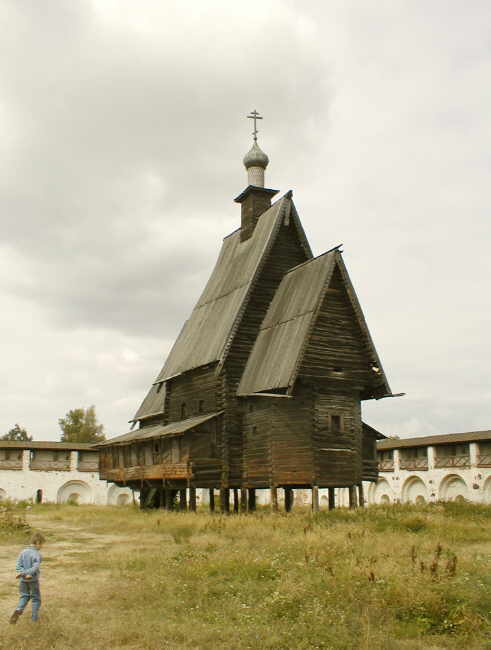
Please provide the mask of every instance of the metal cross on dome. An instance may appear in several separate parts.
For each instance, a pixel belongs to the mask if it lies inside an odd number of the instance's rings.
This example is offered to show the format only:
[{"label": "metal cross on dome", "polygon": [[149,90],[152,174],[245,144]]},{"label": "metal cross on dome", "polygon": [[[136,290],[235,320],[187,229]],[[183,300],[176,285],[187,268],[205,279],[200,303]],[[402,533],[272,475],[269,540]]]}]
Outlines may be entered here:
[{"label": "metal cross on dome", "polygon": [[256,122],[259,119],[263,119],[256,110],[250,112],[252,113],[246,117],[254,120],[254,130],[252,134],[254,139],[255,144],[257,141],[257,134],[258,132]]}]

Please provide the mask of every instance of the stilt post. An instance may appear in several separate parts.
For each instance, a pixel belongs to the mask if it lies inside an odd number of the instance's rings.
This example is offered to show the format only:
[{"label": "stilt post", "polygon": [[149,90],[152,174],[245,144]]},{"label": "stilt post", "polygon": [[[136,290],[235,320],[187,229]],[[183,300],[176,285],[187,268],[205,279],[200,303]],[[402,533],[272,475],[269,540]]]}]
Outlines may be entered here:
[{"label": "stilt post", "polygon": [[187,509],[187,492],[186,488],[179,490],[179,510],[184,511],[188,510]]},{"label": "stilt post", "polygon": [[329,510],[331,510],[335,509],[335,488],[329,486],[328,491],[328,504]]},{"label": "stilt post", "polygon": [[350,486],[349,489],[349,508],[354,510],[357,506],[357,501],[356,486]]},{"label": "stilt post", "polygon": [[238,513],[239,511],[239,495],[238,488],[233,488],[233,509],[234,513]]},{"label": "stilt post", "polygon": [[256,490],[253,488],[249,488],[248,491],[248,511],[253,513],[256,509]]},{"label": "stilt post", "polygon": [[278,512],[278,495],[277,488],[275,487],[271,487],[270,489],[271,501],[272,511],[274,512]]},{"label": "stilt post", "polygon": [[240,512],[242,513],[246,513],[248,509],[248,492],[246,488],[241,488],[240,491]]},{"label": "stilt post", "polygon": [[293,502],[294,494],[292,489],[290,488],[285,488],[284,491],[284,495],[285,511],[287,512],[291,512],[293,506]]},{"label": "stilt post", "polygon": [[189,510],[192,512],[196,512],[196,488],[194,487],[190,487],[189,490]]},{"label": "stilt post", "polygon": [[363,485],[361,482],[358,486],[358,498],[360,508],[365,506],[364,490]]},{"label": "stilt post", "polygon": [[210,488],[209,491],[209,508],[210,512],[214,512],[215,508],[215,499],[214,488]]},{"label": "stilt post", "polygon": [[230,505],[229,500],[230,496],[230,492],[228,488],[221,488],[220,491],[220,498],[221,512],[224,513],[229,513],[230,509]]},{"label": "stilt post", "polygon": [[318,486],[312,486],[312,512],[315,513],[319,512],[319,490]]}]

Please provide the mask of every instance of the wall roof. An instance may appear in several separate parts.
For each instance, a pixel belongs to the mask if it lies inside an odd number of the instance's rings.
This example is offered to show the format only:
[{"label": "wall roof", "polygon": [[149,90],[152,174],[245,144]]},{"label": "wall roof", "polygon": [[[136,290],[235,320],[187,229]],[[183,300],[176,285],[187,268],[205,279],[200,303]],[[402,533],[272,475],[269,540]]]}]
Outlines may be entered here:
[{"label": "wall roof", "polygon": [[74,443],[50,441],[0,441],[0,448],[32,449],[48,449],[55,450],[60,449],[90,451],[97,451],[94,447],[92,443]]},{"label": "wall roof", "polygon": [[397,439],[388,438],[377,443],[378,450],[388,450],[402,448],[434,445],[487,440],[491,440],[491,430],[447,434]]}]

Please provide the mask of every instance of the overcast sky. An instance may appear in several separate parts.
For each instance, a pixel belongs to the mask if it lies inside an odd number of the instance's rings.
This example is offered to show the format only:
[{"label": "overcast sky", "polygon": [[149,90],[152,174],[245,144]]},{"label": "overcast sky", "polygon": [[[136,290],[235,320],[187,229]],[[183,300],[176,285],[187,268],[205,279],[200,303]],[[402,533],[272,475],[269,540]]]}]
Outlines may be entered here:
[{"label": "overcast sky", "polygon": [[491,153],[491,2],[474,0],[255,1],[77,0],[1,0],[0,5],[0,294],[0,434],[19,423],[38,439],[59,439],[58,421],[69,409],[94,404],[108,436],[124,433],[210,274],[223,237],[239,226],[240,208],[232,200],[247,184],[241,159],[251,145],[251,122],[244,117],[253,108],[264,114],[258,142],[271,158],[265,184],[283,192],[293,188],[295,202],[315,255],[343,241],[345,260],[394,393],[407,392],[407,397],[364,403],[364,419],[386,434],[419,435],[491,428],[490,343],[491,228],[489,210]]}]

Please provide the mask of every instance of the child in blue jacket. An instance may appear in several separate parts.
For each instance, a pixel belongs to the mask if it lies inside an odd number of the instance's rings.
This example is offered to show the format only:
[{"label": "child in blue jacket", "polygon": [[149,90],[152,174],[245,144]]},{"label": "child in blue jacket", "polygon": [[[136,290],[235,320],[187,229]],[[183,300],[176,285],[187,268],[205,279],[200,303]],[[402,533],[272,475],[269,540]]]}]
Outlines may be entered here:
[{"label": "child in blue jacket", "polygon": [[45,540],[43,535],[38,532],[31,537],[31,545],[25,548],[20,554],[17,560],[16,567],[16,578],[20,579],[19,586],[20,599],[18,604],[10,619],[10,624],[15,624],[20,616],[23,612],[29,600],[32,600],[32,620],[37,622],[39,609],[41,604],[41,598],[39,585],[40,565],[42,559],[40,550]]}]

